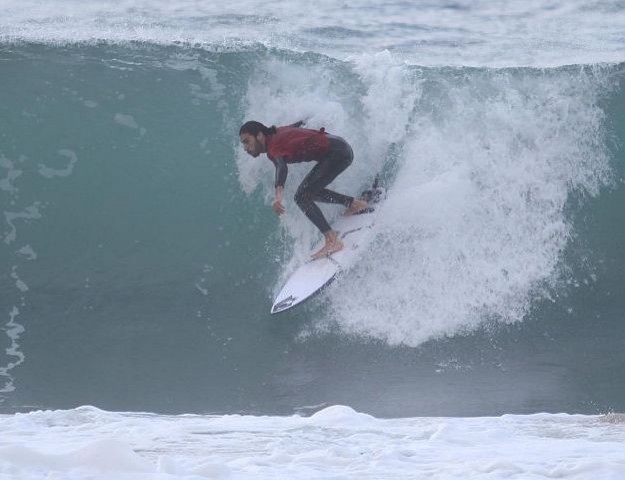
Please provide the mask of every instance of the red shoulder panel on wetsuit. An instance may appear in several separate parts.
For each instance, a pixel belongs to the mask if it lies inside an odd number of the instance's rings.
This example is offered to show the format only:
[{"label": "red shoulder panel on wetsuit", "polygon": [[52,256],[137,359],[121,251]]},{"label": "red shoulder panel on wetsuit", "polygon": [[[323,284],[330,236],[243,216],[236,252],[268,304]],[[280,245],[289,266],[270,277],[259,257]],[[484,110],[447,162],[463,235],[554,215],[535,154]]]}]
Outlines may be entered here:
[{"label": "red shoulder panel on wetsuit", "polygon": [[290,127],[279,127],[276,134],[267,136],[267,155],[272,161],[277,158],[284,158],[287,163],[292,163],[317,160],[321,158],[328,152],[329,146],[329,141],[324,129],[318,130]]}]

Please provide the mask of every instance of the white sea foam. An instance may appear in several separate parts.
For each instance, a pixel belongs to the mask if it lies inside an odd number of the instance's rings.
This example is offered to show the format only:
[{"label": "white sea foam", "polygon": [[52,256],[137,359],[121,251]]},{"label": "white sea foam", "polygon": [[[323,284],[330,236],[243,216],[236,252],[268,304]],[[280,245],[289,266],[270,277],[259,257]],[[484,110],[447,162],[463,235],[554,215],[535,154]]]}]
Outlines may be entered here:
[{"label": "white sea foam", "polygon": [[127,128],[138,129],[139,127],[134,118],[132,115],[128,115],[119,113],[116,113],[114,117],[114,121],[118,124],[127,127]]},{"label": "white sea foam", "polygon": [[76,164],[78,160],[76,154],[72,150],[66,149],[62,149],[57,152],[59,156],[65,157],[68,162],[66,166],[62,168],[52,168],[43,164],[39,164],[39,174],[47,178],[62,177],[66,177],[71,175]]},{"label": "white sea foam", "polygon": [[[565,209],[571,195],[594,195],[611,180],[611,169],[603,136],[603,113],[597,102],[610,87],[607,73],[601,70],[503,71],[473,71],[419,70],[388,53],[355,56],[347,66],[356,76],[348,91],[332,78],[339,76],[332,65],[300,66],[273,60],[259,67],[248,88],[245,118],[283,125],[308,116],[310,126],[344,136],[354,147],[355,163],[330,186],[337,191],[355,195],[376,173],[387,171],[388,199],[380,210],[377,239],[366,258],[327,291],[332,314],[316,328],[335,326],[350,334],[381,339],[391,344],[417,345],[429,339],[470,329],[487,319],[509,322],[522,320],[533,300],[559,277],[558,267],[572,231]],[[280,222],[288,237],[280,240],[294,246],[293,254],[276,286],[303,260],[319,234],[295,206],[291,198],[310,165],[292,165],[285,193],[287,213]],[[240,148],[237,158],[242,186],[249,192],[261,184],[269,205],[273,194],[273,168],[263,155],[253,161]],[[337,216],[341,208],[321,206],[330,217]]]},{"label": "white sea foam", "polygon": [[105,412],[92,407],[63,411],[47,411],[0,416],[0,478],[136,479],[184,479],[346,478],[480,479],[545,478],[583,479],[590,478],[618,479],[625,475],[625,458],[622,453],[625,436],[625,424],[614,415],[609,417],[551,414],[481,418],[426,418],[378,419],[343,406],[332,406],[309,417],[204,416],[200,415],[165,416],[150,414]]},{"label": "white sea foam", "polygon": [[30,206],[26,207],[23,211],[19,212],[3,211],[6,223],[10,228],[9,232],[5,234],[4,241],[7,245],[13,242],[17,239],[17,228],[14,222],[17,220],[36,220],[41,218],[41,214],[39,210],[40,205],[39,202],[35,202]]},{"label": "white sea foam", "polygon": [[15,194],[18,190],[13,183],[23,172],[15,167],[14,162],[4,156],[0,155],[0,167],[6,169],[6,177],[0,180],[0,189],[11,194]]},{"label": "white sea foam", "polygon": [[33,260],[37,259],[37,254],[33,248],[29,245],[25,245],[16,252],[23,256],[28,260]]},{"label": "white sea foam", "polygon": [[[19,323],[16,320],[20,313],[19,309],[14,305],[9,313],[9,320],[3,328],[7,336],[10,340],[10,346],[5,351],[11,359],[8,364],[4,366],[0,366],[0,378],[4,383],[0,387],[0,394],[15,391],[14,379],[10,372],[16,367],[22,364],[25,359],[25,355],[20,349],[19,339],[21,334],[25,331],[24,327]],[[0,401],[4,399],[0,396]]]},{"label": "white sea foam", "polygon": [[388,342],[416,345],[426,340],[470,328],[487,318],[508,322],[522,320],[535,296],[559,276],[557,268],[568,242],[571,227],[564,209],[571,193],[594,194],[611,179],[611,169],[602,138],[603,111],[597,105],[598,95],[607,88],[600,71],[593,73],[561,71],[547,75],[530,72],[524,74],[492,73],[434,79],[443,88],[426,94],[435,96],[434,104],[425,94],[419,101],[403,145],[395,181],[391,184],[387,202],[381,207],[377,241],[370,254],[330,292],[336,323],[347,332],[384,339]]}]

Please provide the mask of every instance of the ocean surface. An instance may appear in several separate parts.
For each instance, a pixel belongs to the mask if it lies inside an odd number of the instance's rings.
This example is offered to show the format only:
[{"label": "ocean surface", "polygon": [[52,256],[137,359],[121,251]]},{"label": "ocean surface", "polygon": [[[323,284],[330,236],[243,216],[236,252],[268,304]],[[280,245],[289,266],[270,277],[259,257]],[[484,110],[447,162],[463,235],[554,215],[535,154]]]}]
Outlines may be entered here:
[{"label": "ocean surface", "polygon": [[[231,5],[194,1],[0,0],[0,478],[287,478],[625,478],[625,347],[625,5],[618,1],[388,1],[243,1]],[[283,218],[272,213],[273,167],[264,155],[254,160],[243,151],[237,136],[241,123],[251,119],[282,126],[302,119],[350,141],[356,160],[332,185],[338,191],[357,195],[378,176],[389,194],[381,209],[374,240],[359,264],[303,306],[272,317],[269,312],[274,296],[320,236],[291,199],[311,164],[290,167]],[[330,219],[342,213],[336,206],[322,206]]]}]

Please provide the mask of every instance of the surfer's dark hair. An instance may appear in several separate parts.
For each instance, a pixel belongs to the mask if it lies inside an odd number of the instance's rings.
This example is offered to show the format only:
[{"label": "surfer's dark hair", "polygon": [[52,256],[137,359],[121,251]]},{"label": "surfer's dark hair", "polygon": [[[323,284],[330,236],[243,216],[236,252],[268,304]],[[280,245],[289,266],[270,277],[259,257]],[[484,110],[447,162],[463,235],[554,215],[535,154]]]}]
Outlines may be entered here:
[{"label": "surfer's dark hair", "polygon": [[270,135],[274,134],[278,131],[275,126],[268,127],[261,123],[256,121],[248,121],[242,125],[239,131],[239,136],[245,133],[253,136],[257,136],[261,132],[265,135]]}]

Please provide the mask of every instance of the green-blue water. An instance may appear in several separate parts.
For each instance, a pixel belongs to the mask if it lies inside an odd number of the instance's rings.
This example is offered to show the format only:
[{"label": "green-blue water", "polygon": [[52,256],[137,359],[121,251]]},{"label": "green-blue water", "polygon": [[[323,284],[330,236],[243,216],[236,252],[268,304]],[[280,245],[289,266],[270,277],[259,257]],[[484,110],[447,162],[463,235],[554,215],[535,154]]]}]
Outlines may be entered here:
[{"label": "green-blue water", "polygon": [[[5,43],[0,46],[0,239],[0,411],[92,405],[115,411],[288,413],[324,404],[343,404],[380,416],[479,415],[557,411],[592,413],[625,408],[624,364],[625,191],[622,184],[625,98],[623,64],[545,69],[425,68],[391,65],[384,55],[366,62],[345,62],[318,55],[254,47],[215,51],[187,46]],[[303,119],[346,137],[354,146],[357,161],[337,182],[344,191],[358,191],[380,172],[390,194],[380,232],[365,261],[313,301],[280,316],[269,315],[274,292],[317,235],[292,203],[282,224],[269,209],[273,169],[267,160],[247,158],[238,144],[237,129],[248,118],[279,124]],[[290,195],[310,166],[293,167],[288,182]]]}]

